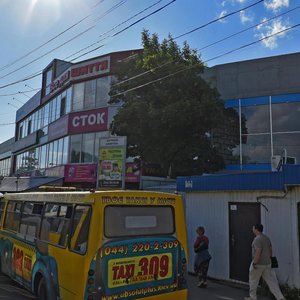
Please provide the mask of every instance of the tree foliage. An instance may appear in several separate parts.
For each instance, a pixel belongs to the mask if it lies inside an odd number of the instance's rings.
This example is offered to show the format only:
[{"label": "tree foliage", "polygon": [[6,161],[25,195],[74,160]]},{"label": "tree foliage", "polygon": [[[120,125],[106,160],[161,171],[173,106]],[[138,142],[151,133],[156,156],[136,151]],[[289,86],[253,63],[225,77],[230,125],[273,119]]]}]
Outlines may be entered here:
[{"label": "tree foliage", "polygon": [[215,171],[223,167],[223,160],[221,156],[213,146],[211,139],[212,133],[224,120],[224,105],[218,94],[201,76],[205,67],[198,53],[185,42],[182,48],[169,36],[160,43],[157,34],[150,35],[148,31],[143,31],[142,36],[143,51],[139,54],[122,61],[119,65],[116,74],[117,83],[111,86],[111,104],[119,104],[121,107],[115,117],[112,126],[112,133],[127,136],[128,142],[128,156],[136,156],[145,161],[159,163],[162,167],[166,176],[171,169],[171,177],[198,174]]}]

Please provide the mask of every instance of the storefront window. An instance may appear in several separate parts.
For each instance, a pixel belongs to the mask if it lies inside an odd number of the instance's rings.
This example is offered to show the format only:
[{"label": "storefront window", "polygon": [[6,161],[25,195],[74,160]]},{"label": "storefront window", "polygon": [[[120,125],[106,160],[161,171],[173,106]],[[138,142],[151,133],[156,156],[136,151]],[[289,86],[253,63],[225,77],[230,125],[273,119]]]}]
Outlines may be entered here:
[{"label": "storefront window", "polygon": [[43,145],[41,148],[40,155],[41,156],[40,159],[40,168],[42,169],[46,168],[46,164],[47,150],[47,145]]},{"label": "storefront window", "polygon": [[243,135],[242,138],[243,142],[242,147],[242,156],[243,154],[242,160],[243,164],[247,164],[251,163],[254,164],[266,163],[270,163],[271,155],[271,141],[270,134],[262,134],[260,135]]},{"label": "storefront window", "polygon": [[69,137],[65,137],[64,139],[63,137],[63,151],[62,160],[62,164],[66,164],[68,163],[68,159],[69,143]]},{"label": "storefront window", "polygon": [[85,89],[84,104],[84,108],[86,109],[93,108],[95,107],[95,103],[96,85],[96,81],[94,80],[89,81],[85,82]]},{"label": "storefront window", "polygon": [[49,143],[51,144],[48,144],[48,159],[46,163],[46,167],[52,167],[53,165],[53,143]]},{"label": "storefront window", "polygon": [[[72,96],[72,87],[70,87],[66,92],[66,114],[70,112],[71,112],[71,108]],[[61,96],[64,97],[64,96],[65,95]]]},{"label": "storefront window", "polygon": [[73,97],[72,110],[75,111],[81,110],[83,109],[84,97],[84,88],[85,84],[83,83],[78,83],[80,84],[75,84],[73,87]]},{"label": "storefront window", "polygon": [[245,127],[242,128],[242,134],[266,133],[270,133],[270,110],[269,105],[258,105],[254,106],[251,106],[241,107],[242,119],[245,123]]},{"label": "storefront window", "polygon": [[53,162],[52,166],[56,166],[57,165],[58,149],[58,140],[57,140],[53,142]]},{"label": "storefront window", "polygon": [[70,139],[70,151],[71,163],[78,163],[80,162],[81,146],[81,139],[82,135],[72,135]]},{"label": "storefront window", "polygon": [[57,165],[61,165],[62,164],[63,150],[63,139],[59,139],[58,141],[57,156]]},{"label": "storefront window", "polygon": [[97,79],[97,84],[96,103],[96,107],[102,107],[107,105],[109,99],[110,83],[110,78],[111,77],[108,76],[104,77]]},{"label": "storefront window", "polygon": [[272,116],[273,132],[279,132],[296,131],[300,131],[300,102],[295,102],[293,103],[286,103],[272,104]]},{"label": "storefront window", "polygon": [[92,162],[93,162],[93,156],[94,144],[95,134],[94,133],[91,133],[87,134],[83,134],[82,150],[81,157],[81,162],[85,163]]}]

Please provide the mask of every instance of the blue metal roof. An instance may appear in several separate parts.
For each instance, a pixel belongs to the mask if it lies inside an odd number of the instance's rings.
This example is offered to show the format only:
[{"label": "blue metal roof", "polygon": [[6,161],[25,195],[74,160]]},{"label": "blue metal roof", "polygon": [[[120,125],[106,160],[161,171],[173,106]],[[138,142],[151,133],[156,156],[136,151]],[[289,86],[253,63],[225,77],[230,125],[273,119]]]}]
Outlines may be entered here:
[{"label": "blue metal roof", "polygon": [[176,182],[177,184],[177,190],[180,192],[211,191],[231,191],[254,190],[284,190],[287,185],[300,185],[300,165],[284,165],[282,171],[274,172],[269,171],[267,172],[243,173],[227,174],[217,174],[198,176],[182,177],[178,177]]}]

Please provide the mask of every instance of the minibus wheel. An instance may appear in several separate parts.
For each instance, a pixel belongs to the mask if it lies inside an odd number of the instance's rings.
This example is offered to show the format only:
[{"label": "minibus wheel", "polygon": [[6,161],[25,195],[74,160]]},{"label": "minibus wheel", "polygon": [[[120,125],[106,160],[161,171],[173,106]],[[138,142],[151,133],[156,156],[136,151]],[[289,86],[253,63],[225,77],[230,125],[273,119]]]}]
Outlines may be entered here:
[{"label": "minibus wheel", "polygon": [[45,279],[44,280],[43,276],[39,282],[37,294],[39,300],[46,300],[48,299],[47,292],[47,287]]}]

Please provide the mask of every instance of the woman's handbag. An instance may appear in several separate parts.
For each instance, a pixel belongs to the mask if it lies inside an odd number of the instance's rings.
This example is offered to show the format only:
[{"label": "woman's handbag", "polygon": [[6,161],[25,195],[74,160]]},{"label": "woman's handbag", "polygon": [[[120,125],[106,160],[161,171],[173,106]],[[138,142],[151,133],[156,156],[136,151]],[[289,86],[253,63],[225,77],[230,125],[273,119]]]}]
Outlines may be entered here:
[{"label": "woman's handbag", "polygon": [[274,257],[271,257],[271,268],[278,268],[278,261],[276,256],[272,256]]}]

